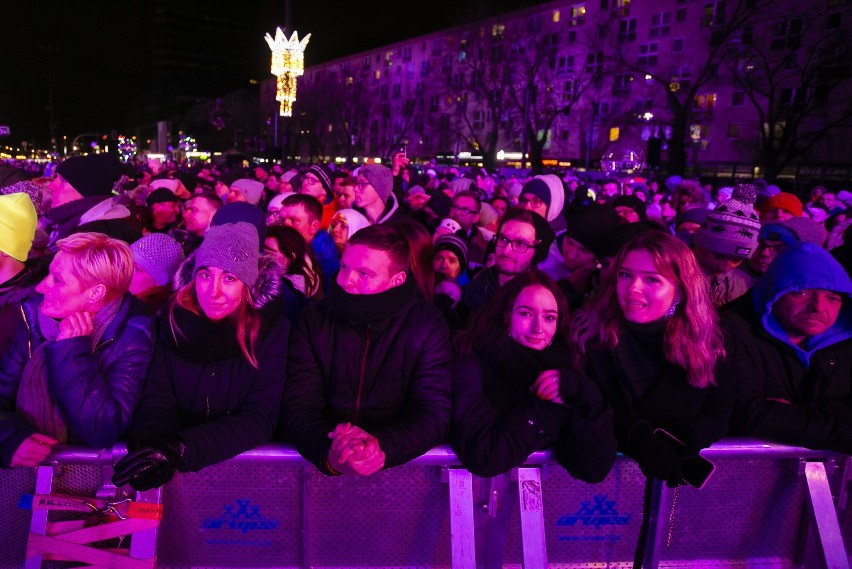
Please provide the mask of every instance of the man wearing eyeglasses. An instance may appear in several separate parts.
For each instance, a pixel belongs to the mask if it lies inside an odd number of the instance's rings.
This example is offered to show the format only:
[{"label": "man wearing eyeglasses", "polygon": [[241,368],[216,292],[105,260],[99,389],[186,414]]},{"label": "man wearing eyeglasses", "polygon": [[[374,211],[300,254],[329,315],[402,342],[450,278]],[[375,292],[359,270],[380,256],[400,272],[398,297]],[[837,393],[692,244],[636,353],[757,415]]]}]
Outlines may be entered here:
[{"label": "man wearing eyeglasses", "polygon": [[480,218],[481,200],[477,193],[470,191],[462,191],[453,198],[450,213],[451,218],[458,222],[462,228],[468,249],[468,264],[472,272],[476,272],[484,266],[487,246],[489,241],[493,238],[493,234],[484,230],[476,225]]},{"label": "man wearing eyeglasses", "polygon": [[333,199],[332,186],[333,188],[332,174],[328,169],[321,165],[315,164],[309,166],[302,179],[301,185],[298,193],[311,196],[317,199],[323,208],[319,229],[326,230],[334,214],[338,209]]},{"label": "man wearing eyeglasses", "polygon": [[554,233],[545,219],[535,213],[521,209],[510,209],[502,220],[495,238],[495,264],[483,270],[464,288],[461,303],[462,318],[473,314],[490,301],[499,288],[519,274],[529,271],[546,258],[549,249],[555,238]]}]

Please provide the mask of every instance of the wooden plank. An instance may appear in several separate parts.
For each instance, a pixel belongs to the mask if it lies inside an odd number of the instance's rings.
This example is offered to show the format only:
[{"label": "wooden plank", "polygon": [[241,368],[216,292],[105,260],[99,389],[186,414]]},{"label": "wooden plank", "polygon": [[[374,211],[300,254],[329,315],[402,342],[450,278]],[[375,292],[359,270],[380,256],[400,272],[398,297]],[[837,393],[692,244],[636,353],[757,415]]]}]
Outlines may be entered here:
[{"label": "wooden plank", "polygon": [[805,466],[805,474],[810,504],[825,558],[827,569],[849,569],[849,560],[846,553],[840,528],[824,464],[820,462],[807,462]]},{"label": "wooden plank", "polygon": [[111,569],[151,569],[154,565],[155,560],[139,560],[83,545],[64,541],[58,538],[31,533],[28,542],[28,557],[35,555],[52,554],[62,556],[68,559],[85,563],[102,566]]},{"label": "wooden plank", "polygon": [[116,521],[89,527],[88,527],[62,534],[55,534],[51,537],[56,537],[64,541],[81,544],[85,544],[129,535],[136,532],[156,528],[159,524],[157,520],[134,519]]}]

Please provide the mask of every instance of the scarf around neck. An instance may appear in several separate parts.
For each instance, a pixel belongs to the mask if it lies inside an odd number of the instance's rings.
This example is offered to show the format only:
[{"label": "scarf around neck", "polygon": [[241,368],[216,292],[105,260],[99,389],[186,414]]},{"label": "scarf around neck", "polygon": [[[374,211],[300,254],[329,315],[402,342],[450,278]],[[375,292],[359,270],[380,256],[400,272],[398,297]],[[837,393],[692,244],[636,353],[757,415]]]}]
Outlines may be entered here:
[{"label": "scarf around neck", "polygon": [[335,279],[332,279],[330,288],[329,303],[331,310],[342,318],[354,324],[364,324],[386,320],[402,309],[417,293],[416,283],[412,273],[408,272],[404,283],[379,293],[373,294],[351,294],[342,289]]}]

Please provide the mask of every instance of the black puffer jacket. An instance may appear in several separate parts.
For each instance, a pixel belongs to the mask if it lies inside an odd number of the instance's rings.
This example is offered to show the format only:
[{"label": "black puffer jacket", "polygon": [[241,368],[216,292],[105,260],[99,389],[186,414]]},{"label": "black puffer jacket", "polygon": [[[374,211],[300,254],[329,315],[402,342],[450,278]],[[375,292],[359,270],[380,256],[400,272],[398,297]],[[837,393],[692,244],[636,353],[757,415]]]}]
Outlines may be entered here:
[{"label": "black puffer jacket", "polygon": [[[454,364],[454,419],[451,439],[455,451],[466,469],[479,476],[495,476],[523,464],[532,452],[552,446],[557,460],[574,477],[587,482],[598,482],[605,478],[614,461],[617,447],[614,435],[612,410],[593,381],[567,367],[570,357],[569,348],[552,345],[541,351],[526,348],[509,339],[505,333],[475,341],[473,352],[456,360]],[[556,368],[560,373],[560,385],[565,405],[539,399],[530,389],[541,372]]]},{"label": "black puffer jacket", "polygon": [[385,468],[402,464],[426,452],[447,438],[451,420],[451,349],[448,329],[440,311],[419,296],[413,276],[409,273],[405,283],[381,293],[370,295],[348,295],[333,280],[327,304],[311,307],[303,312],[291,336],[287,380],[284,391],[281,425],[284,437],[295,445],[300,453],[325,473],[331,473],[326,462],[332,441],[327,436],[338,423],[350,422],[376,437],[385,456]]},{"label": "black puffer jacket", "polygon": [[[215,322],[180,307],[175,307],[175,321],[180,332],[173,332],[168,309],[164,310],[155,356],[146,383],[143,398],[133,422],[131,436],[143,439],[152,435],[179,435],[185,443],[185,455],[179,471],[195,471],[223,461],[271,440],[277,423],[282,389],[286,374],[287,347],[290,325],[284,314],[279,265],[272,263],[263,264],[252,298],[261,311],[262,323],[255,350],[258,367],[251,366],[237,343],[235,326],[227,321]],[[189,274],[185,269],[176,276],[179,283]]]},{"label": "black puffer jacket", "polygon": [[[116,314],[105,330],[98,345],[93,348],[90,335],[49,342],[45,347],[49,390],[60,407],[69,430],[70,442],[81,442],[96,448],[110,446],[126,433],[142,393],[144,381],[154,350],[153,318],[148,315],[143,305],[130,295],[126,293]],[[36,347],[45,342],[38,325],[38,310],[43,298],[40,294],[25,302],[22,308],[25,322],[19,329],[0,365],[0,464],[8,466],[15,451],[22,442],[36,431],[14,411],[17,393],[24,369]]]}]

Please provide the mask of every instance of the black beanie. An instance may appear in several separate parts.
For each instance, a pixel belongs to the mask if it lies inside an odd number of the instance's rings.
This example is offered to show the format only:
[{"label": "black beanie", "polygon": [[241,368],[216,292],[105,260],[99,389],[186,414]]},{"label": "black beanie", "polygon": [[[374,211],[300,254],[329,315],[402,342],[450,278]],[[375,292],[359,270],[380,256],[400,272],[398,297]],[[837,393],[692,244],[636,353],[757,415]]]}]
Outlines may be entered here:
[{"label": "black beanie", "polygon": [[153,191],[147,196],[146,201],[147,206],[150,207],[154,204],[158,203],[175,202],[180,202],[180,199],[170,190],[166,188],[158,188]]},{"label": "black beanie", "polygon": [[325,191],[327,195],[331,194],[333,185],[331,173],[324,165],[315,164],[308,167],[306,173],[310,173],[317,177]]},{"label": "black beanie", "polygon": [[122,175],[122,168],[116,157],[110,154],[91,154],[93,155],[71,157],[59,164],[56,169],[56,173],[61,176],[78,192],[84,197],[88,197],[111,194],[115,184]]},{"label": "black beanie", "polygon": [[[619,226],[622,218],[609,206],[598,204],[593,204],[587,207],[569,213],[566,217],[567,230],[559,238],[570,237],[592,252],[598,258],[602,257],[606,247],[606,242],[611,238],[613,233]],[[560,240],[560,249],[562,244]]]},{"label": "black beanie", "polygon": [[521,190],[521,196],[525,193],[531,193],[543,201],[547,205],[548,209],[551,205],[552,197],[550,188],[545,181],[539,178],[533,178],[524,184]]},{"label": "black beanie", "polygon": [[602,257],[614,257],[625,244],[637,235],[649,231],[659,231],[659,228],[647,222],[640,221],[635,223],[628,223],[620,225],[612,232],[610,236],[604,243],[602,247]]}]

